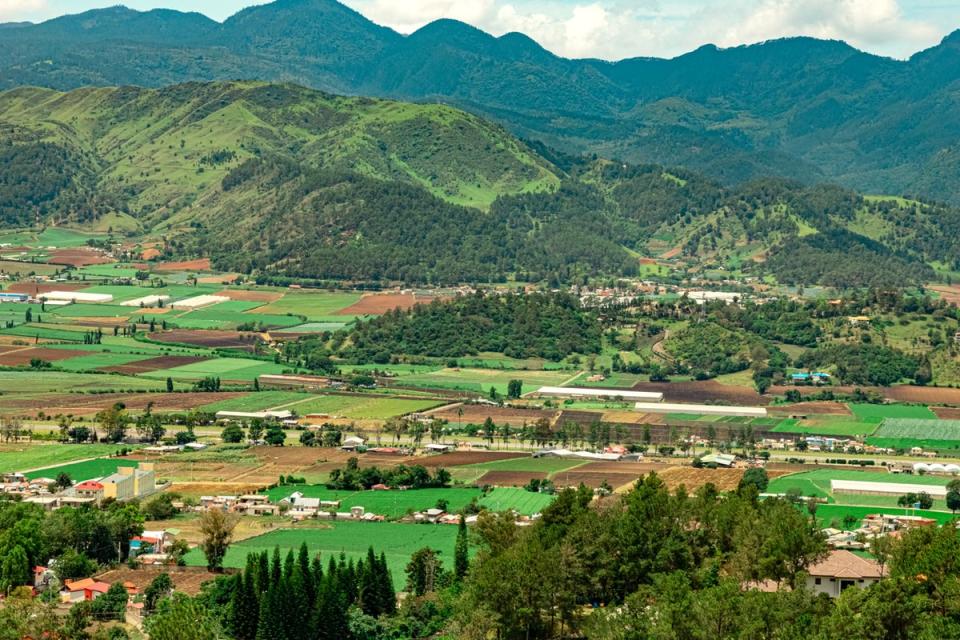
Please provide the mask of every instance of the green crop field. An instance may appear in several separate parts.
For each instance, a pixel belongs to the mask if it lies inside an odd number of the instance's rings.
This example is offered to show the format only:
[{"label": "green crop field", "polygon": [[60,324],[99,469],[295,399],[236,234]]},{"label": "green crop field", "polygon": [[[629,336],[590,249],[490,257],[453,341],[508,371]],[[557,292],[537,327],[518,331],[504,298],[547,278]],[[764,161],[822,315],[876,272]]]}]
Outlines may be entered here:
[{"label": "green crop field", "polygon": [[550,474],[566,470],[585,464],[585,460],[574,460],[551,457],[538,458],[528,457],[513,458],[469,465],[464,465],[464,468],[481,469],[491,471],[543,472]]},{"label": "green crop field", "polygon": [[344,315],[337,315],[338,312],[358,302],[362,296],[358,293],[318,291],[287,292],[280,300],[258,309],[261,313],[282,315],[289,314],[305,317],[312,321],[349,321],[353,317]]},{"label": "green crop field", "polygon": [[21,276],[34,275],[52,276],[62,268],[56,265],[51,265],[43,263],[30,262],[17,260],[0,260],[0,272],[11,274],[18,274]]},{"label": "green crop field", "polygon": [[387,419],[393,417],[421,411],[444,404],[443,400],[430,399],[418,400],[372,395],[355,396],[337,395],[318,395],[306,401],[287,407],[301,415],[320,413],[352,419]]},{"label": "green crop field", "polygon": [[28,340],[30,339],[53,340],[71,342],[83,342],[85,331],[75,331],[67,329],[35,324],[25,324],[9,328],[0,329],[0,334],[22,337]]},{"label": "green crop field", "polygon": [[252,324],[262,324],[265,328],[294,326],[301,323],[301,319],[293,316],[263,314],[256,312],[224,311],[218,310],[219,304],[214,306],[174,316],[170,315],[164,316],[168,323],[178,328],[189,329],[234,329],[242,325]]},{"label": "green crop field", "polygon": [[955,441],[960,440],[960,420],[935,420],[900,418],[887,418],[873,434],[879,438],[901,438],[922,439],[932,441]]},{"label": "green crop field", "polygon": [[847,405],[859,420],[894,418],[936,419],[936,415],[926,406],[903,405],[893,404],[851,404]]},{"label": "green crop field", "polygon": [[251,381],[261,375],[270,374],[281,374],[289,371],[289,367],[266,361],[243,358],[216,358],[168,369],[148,372],[141,375],[146,377],[164,379],[169,376],[175,379],[199,379],[212,376],[219,377],[225,380]]},{"label": "green crop field", "polygon": [[127,353],[99,352],[58,361],[55,363],[58,368],[70,371],[90,371],[102,368],[122,365],[151,358],[149,355]]},{"label": "green crop field", "polygon": [[[55,477],[60,473],[66,473],[76,482],[103,477],[115,473],[118,467],[123,466],[135,467],[139,462],[121,458],[98,458],[92,460],[88,460],[66,464],[26,474],[28,478],[45,477]],[[116,447],[111,448],[115,451]]]},{"label": "green crop field", "polygon": [[58,317],[67,318],[86,318],[91,317],[114,318],[125,318],[136,312],[141,311],[137,308],[111,304],[96,304],[79,303],[58,307],[51,307],[47,309],[47,313],[52,313]]},{"label": "green crop field", "polygon": [[816,435],[851,436],[872,434],[877,428],[877,424],[870,422],[860,422],[850,419],[839,418],[835,419],[831,418],[823,419],[818,419],[802,421],[786,420],[777,425],[772,431],[779,433],[790,433]]},{"label": "green crop field", "polygon": [[6,393],[26,393],[30,394],[50,392],[93,391],[115,390],[119,391],[163,389],[165,381],[113,374],[100,374],[47,371],[0,371],[0,388]]},{"label": "green crop field", "polygon": [[304,400],[311,396],[303,392],[281,391],[262,391],[205,405],[202,410],[211,412],[222,411],[261,411]]},{"label": "green crop field", "polygon": [[[117,450],[117,446],[101,444],[58,444],[14,444],[0,445],[0,472],[20,472],[33,469],[68,463],[79,460],[112,454]],[[49,476],[47,471],[30,474],[30,477]]]},{"label": "green crop field", "polygon": [[[411,524],[339,521],[320,527],[282,529],[231,544],[224,561],[226,567],[239,568],[244,566],[249,553],[271,552],[278,545],[283,556],[289,548],[295,551],[305,542],[312,554],[320,553],[324,561],[342,554],[355,560],[364,558],[371,545],[377,554],[384,552],[396,589],[402,589],[405,582],[405,568],[412,554],[421,548],[428,547],[440,551],[446,567],[452,566],[457,527],[446,525]],[[205,566],[206,562],[200,549],[195,549],[186,556],[187,564],[193,566]]]},{"label": "green crop field", "polygon": [[917,447],[927,450],[942,451],[955,451],[960,450],[960,441],[948,441],[940,439],[906,438],[895,438],[870,436],[866,439],[866,443],[872,446],[894,449],[902,449],[907,450]]},{"label": "green crop field", "polygon": [[554,495],[530,492],[520,488],[500,487],[494,489],[480,499],[480,505],[494,511],[502,511],[512,509],[524,515],[532,515],[540,512],[552,503],[555,498]]}]

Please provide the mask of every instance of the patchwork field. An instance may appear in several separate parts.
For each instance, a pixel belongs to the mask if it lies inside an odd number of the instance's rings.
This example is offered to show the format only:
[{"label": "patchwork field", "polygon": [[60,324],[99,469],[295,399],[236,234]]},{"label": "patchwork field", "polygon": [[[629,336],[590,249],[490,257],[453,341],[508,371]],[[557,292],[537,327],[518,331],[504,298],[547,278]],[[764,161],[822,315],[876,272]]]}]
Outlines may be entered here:
[{"label": "patchwork field", "polygon": [[451,512],[459,511],[473,500],[481,498],[481,490],[473,488],[435,488],[411,490],[369,491],[354,492],[329,490],[324,485],[289,485],[272,488],[267,493],[274,502],[286,497],[295,491],[303,493],[305,497],[341,501],[340,511],[347,511],[354,506],[363,506],[367,512],[385,516],[390,519],[400,518],[411,512],[421,511],[435,507],[441,499],[447,502],[447,510]]},{"label": "patchwork field", "polygon": [[[117,449],[116,445],[96,444],[85,444],[81,445],[67,444],[41,444],[37,443],[29,444],[0,444],[0,473],[13,472],[21,472],[69,463],[73,461],[113,454]],[[30,474],[30,477],[49,476],[51,472],[45,471],[41,473]]]}]

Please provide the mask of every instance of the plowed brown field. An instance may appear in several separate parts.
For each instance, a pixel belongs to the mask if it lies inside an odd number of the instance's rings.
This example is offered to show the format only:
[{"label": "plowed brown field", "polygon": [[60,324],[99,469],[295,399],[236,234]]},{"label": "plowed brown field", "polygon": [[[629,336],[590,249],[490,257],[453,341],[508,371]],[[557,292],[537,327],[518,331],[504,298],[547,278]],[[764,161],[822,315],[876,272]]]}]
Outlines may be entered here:
[{"label": "plowed brown field", "polygon": [[128,374],[136,374],[168,369],[206,360],[206,358],[193,356],[160,356],[122,365],[101,368],[100,370],[107,372],[112,372]]},{"label": "plowed brown field", "polygon": [[76,350],[66,350],[35,347],[31,348],[17,347],[12,347],[12,349],[6,349],[0,353],[0,366],[22,366],[29,365],[32,360],[36,359],[48,362],[52,362],[69,359],[77,356],[87,355],[87,352]]},{"label": "plowed brown field", "polygon": [[380,315],[398,308],[404,310],[411,308],[417,301],[413,294],[372,294],[363,296],[359,301],[348,307],[337,311],[335,315]]},{"label": "plowed brown field", "polygon": [[755,406],[768,404],[770,399],[759,395],[755,390],[747,388],[721,384],[712,379],[704,381],[674,382],[661,383],[641,382],[634,385],[635,390],[642,391],[663,392],[665,402],[684,402],[689,403],[722,402],[736,405]]}]

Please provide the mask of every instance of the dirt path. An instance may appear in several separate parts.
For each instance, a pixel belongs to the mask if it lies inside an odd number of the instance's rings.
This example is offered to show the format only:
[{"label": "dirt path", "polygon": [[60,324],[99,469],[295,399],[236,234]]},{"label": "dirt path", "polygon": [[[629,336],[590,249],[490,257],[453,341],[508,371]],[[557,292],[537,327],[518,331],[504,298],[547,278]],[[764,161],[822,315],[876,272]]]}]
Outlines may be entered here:
[{"label": "dirt path", "polygon": [[663,343],[670,337],[670,332],[668,328],[663,334],[661,338],[654,343],[651,347],[651,351],[658,357],[668,363],[674,363],[673,359],[666,350]]}]

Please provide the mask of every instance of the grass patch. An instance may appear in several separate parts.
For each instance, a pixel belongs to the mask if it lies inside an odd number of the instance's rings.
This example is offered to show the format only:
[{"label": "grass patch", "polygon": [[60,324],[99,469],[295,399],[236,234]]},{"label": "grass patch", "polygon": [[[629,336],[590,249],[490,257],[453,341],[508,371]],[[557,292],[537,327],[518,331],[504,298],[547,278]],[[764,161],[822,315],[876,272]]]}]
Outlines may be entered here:
[{"label": "grass patch", "polygon": [[[26,474],[28,478],[45,477],[55,477],[60,473],[67,473],[76,483],[113,474],[120,466],[133,467],[138,465],[137,461],[120,458],[99,458],[57,466],[47,469]],[[117,447],[113,446],[111,451],[115,451]]]},{"label": "grass patch", "polygon": [[926,406],[891,404],[851,404],[847,405],[859,420],[897,418],[936,419],[936,415]]},{"label": "grass patch", "polygon": [[307,401],[288,407],[301,415],[320,413],[352,419],[378,419],[383,420],[393,417],[421,411],[444,404],[442,400],[431,399],[417,400],[370,395],[360,396],[318,395]]},{"label": "grass patch", "polygon": [[482,506],[494,511],[502,511],[512,509],[524,515],[531,515],[541,512],[555,500],[555,495],[530,492],[519,488],[500,487],[492,490],[479,501]]},{"label": "grass patch", "polygon": [[[21,472],[26,470],[72,462],[72,461],[112,454],[118,449],[117,445],[95,444],[61,444],[27,444],[5,445],[0,446],[0,472]],[[31,473],[30,477],[48,476],[49,472]]]}]

